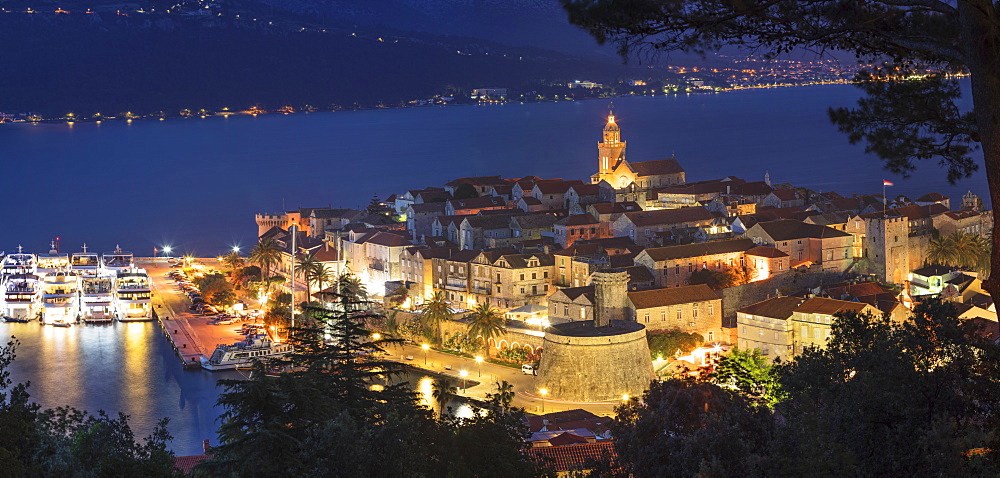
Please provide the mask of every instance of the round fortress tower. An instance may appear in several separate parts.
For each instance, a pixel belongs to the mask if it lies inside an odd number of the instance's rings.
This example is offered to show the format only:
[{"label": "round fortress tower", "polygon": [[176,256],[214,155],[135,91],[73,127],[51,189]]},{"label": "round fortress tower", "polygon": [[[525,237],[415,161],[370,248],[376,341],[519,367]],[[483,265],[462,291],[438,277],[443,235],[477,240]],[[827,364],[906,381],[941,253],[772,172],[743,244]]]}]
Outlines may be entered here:
[{"label": "round fortress tower", "polygon": [[596,272],[593,276],[595,291],[595,312],[593,321],[579,321],[559,324],[546,330],[539,371],[538,388],[547,390],[552,399],[591,402],[620,400],[623,395],[637,396],[648,389],[654,374],[644,325],[626,319],[628,273],[618,270]]}]

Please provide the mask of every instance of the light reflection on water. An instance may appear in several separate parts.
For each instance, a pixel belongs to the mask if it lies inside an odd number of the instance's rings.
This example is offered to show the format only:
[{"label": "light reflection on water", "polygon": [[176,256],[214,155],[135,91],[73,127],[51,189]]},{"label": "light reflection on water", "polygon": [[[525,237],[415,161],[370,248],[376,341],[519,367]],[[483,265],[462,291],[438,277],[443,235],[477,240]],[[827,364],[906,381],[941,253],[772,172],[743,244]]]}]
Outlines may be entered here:
[{"label": "light reflection on water", "polygon": [[169,417],[168,429],[175,438],[170,447],[179,455],[201,454],[203,438],[215,441],[216,419],[223,410],[215,406],[220,390],[215,385],[218,379],[240,377],[238,373],[185,370],[155,323],[116,323],[112,325],[78,325],[67,328],[42,326],[37,322],[24,324],[0,322],[0,338],[4,343],[13,334],[21,341],[11,372],[14,382],[30,381],[29,391],[33,400],[45,407],[70,406],[95,413],[102,409],[113,415],[122,412],[131,416],[131,424],[138,438],[147,436],[160,418]]},{"label": "light reflection on water", "polygon": [[[149,322],[116,323],[111,325],[78,325],[67,328],[43,326],[36,322],[24,324],[0,322],[0,338],[4,343],[13,334],[21,342],[11,372],[14,383],[30,381],[29,392],[33,400],[46,408],[69,406],[95,413],[102,409],[113,416],[120,412],[131,416],[131,425],[138,438],[148,436],[159,419],[166,417],[170,419],[168,430],[175,437],[170,447],[179,455],[201,454],[203,439],[210,439],[215,445],[217,418],[223,410],[215,405],[221,390],[215,386],[218,379],[244,377],[240,372],[210,372],[199,370],[184,370],[170,345],[157,324]],[[392,382],[409,381],[419,394],[423,404],[438,412],[440,408],[432,394],[432,378],[414,371],[394,378]],[[470,417],[473,410],[462,401],[452,401],[447,404],[458,417]]]}]

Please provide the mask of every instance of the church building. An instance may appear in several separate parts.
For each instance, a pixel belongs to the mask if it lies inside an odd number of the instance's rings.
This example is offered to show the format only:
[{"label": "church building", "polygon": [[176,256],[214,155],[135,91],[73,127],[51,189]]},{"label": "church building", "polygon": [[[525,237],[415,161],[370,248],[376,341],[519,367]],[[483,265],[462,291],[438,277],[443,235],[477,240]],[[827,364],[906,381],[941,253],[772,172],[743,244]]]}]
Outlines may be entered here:
[{"label": "church building", "polygon": [[626,192],[637,193],[668,186],[685,184],[685,171],[674,158],[639,162],[630,162],[626,160],[626,142],[621,140],[621,133],[613,112],[609,112],[606,125],[603,132],[603,142],[598,143],[599,159],[599,172],[591,177],[592,183],[596,184],[605,181],[620,192]]}]

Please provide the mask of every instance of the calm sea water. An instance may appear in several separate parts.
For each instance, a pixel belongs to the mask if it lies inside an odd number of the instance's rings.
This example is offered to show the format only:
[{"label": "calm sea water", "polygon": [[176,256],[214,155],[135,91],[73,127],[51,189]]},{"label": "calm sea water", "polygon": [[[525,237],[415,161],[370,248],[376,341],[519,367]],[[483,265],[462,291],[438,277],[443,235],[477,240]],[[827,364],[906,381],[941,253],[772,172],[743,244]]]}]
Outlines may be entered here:
[{"label": "calm sea water", "polygon": [[[11,250],[20,242],[33,251],[43,251],[52,237],[61,236],[64,250],[76,250],[84,241],[104,251],[119,244],[143,255],[168,242],[179,250],[213,256],[235,244],[250,245],[255,239],[254,213],[306,206],[360,207],[374,194],[385,196],[470,175],[539,176],[585,179],[596,169],[596,149],[609,102],[595,101],[448,107],[264,116],[75,124],[0,125],[0,197],[5,227],[0,228],[0,250]],[[708,94],[615,99],[615,108],[631,160],[647,160],[675,156],[688,172],[689,181],[732,175],[758,180],[769,170],[773,180],[844,194],[880,192],[883,177],[897,182],[889,192],[916,195],[936,190],[956,199],[968,189],[986,196],[985,176],[981,173],[957,186],[948,185],[940,168],[928,162],[908,181],[883,172],[880,162],[846,140],[827,120],[827,107],[853,105],[859,94],[853,86],[835,85]]]}]

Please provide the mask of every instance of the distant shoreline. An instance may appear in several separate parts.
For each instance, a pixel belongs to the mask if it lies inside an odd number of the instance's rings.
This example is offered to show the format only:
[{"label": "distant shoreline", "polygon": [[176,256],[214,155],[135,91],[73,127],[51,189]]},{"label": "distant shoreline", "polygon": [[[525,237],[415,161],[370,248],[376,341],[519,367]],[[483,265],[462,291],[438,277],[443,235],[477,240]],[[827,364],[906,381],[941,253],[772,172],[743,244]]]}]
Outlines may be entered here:
[{"label": "distant shoreline", "polygon": [[512,101],[485,101],[465,103],[438,103],[414,105],[381,106],[329,109],[284,107],[276,110],[267,110],[250,108],[239,110],[222,109],[217,111],[199,110],[185,114],[183,110],[175,114],[159,114],[135,115],[119,117],[106,116],[82,118],[61,117],[57,118],[32,117],[20,118],[8,118],[0,117],[0,124],[50,124],[65,123],[71,125],[78,123],[94,123],[99,124],[105,121],[119,122],[124,121],[129,123],[136,120],[201,119],[212,117],[281,115],[363,111],[391,109],[467,106],[499,106],[511,104],[575,102],[579,101],[602,100],[619,98],[693,95],[728,93],[749,90],[856,84],[849,80],[837,80],[800,83],[788,83],[746,86],[656,94],[629,94],[600,96],[592,98],[524,100]]}]

